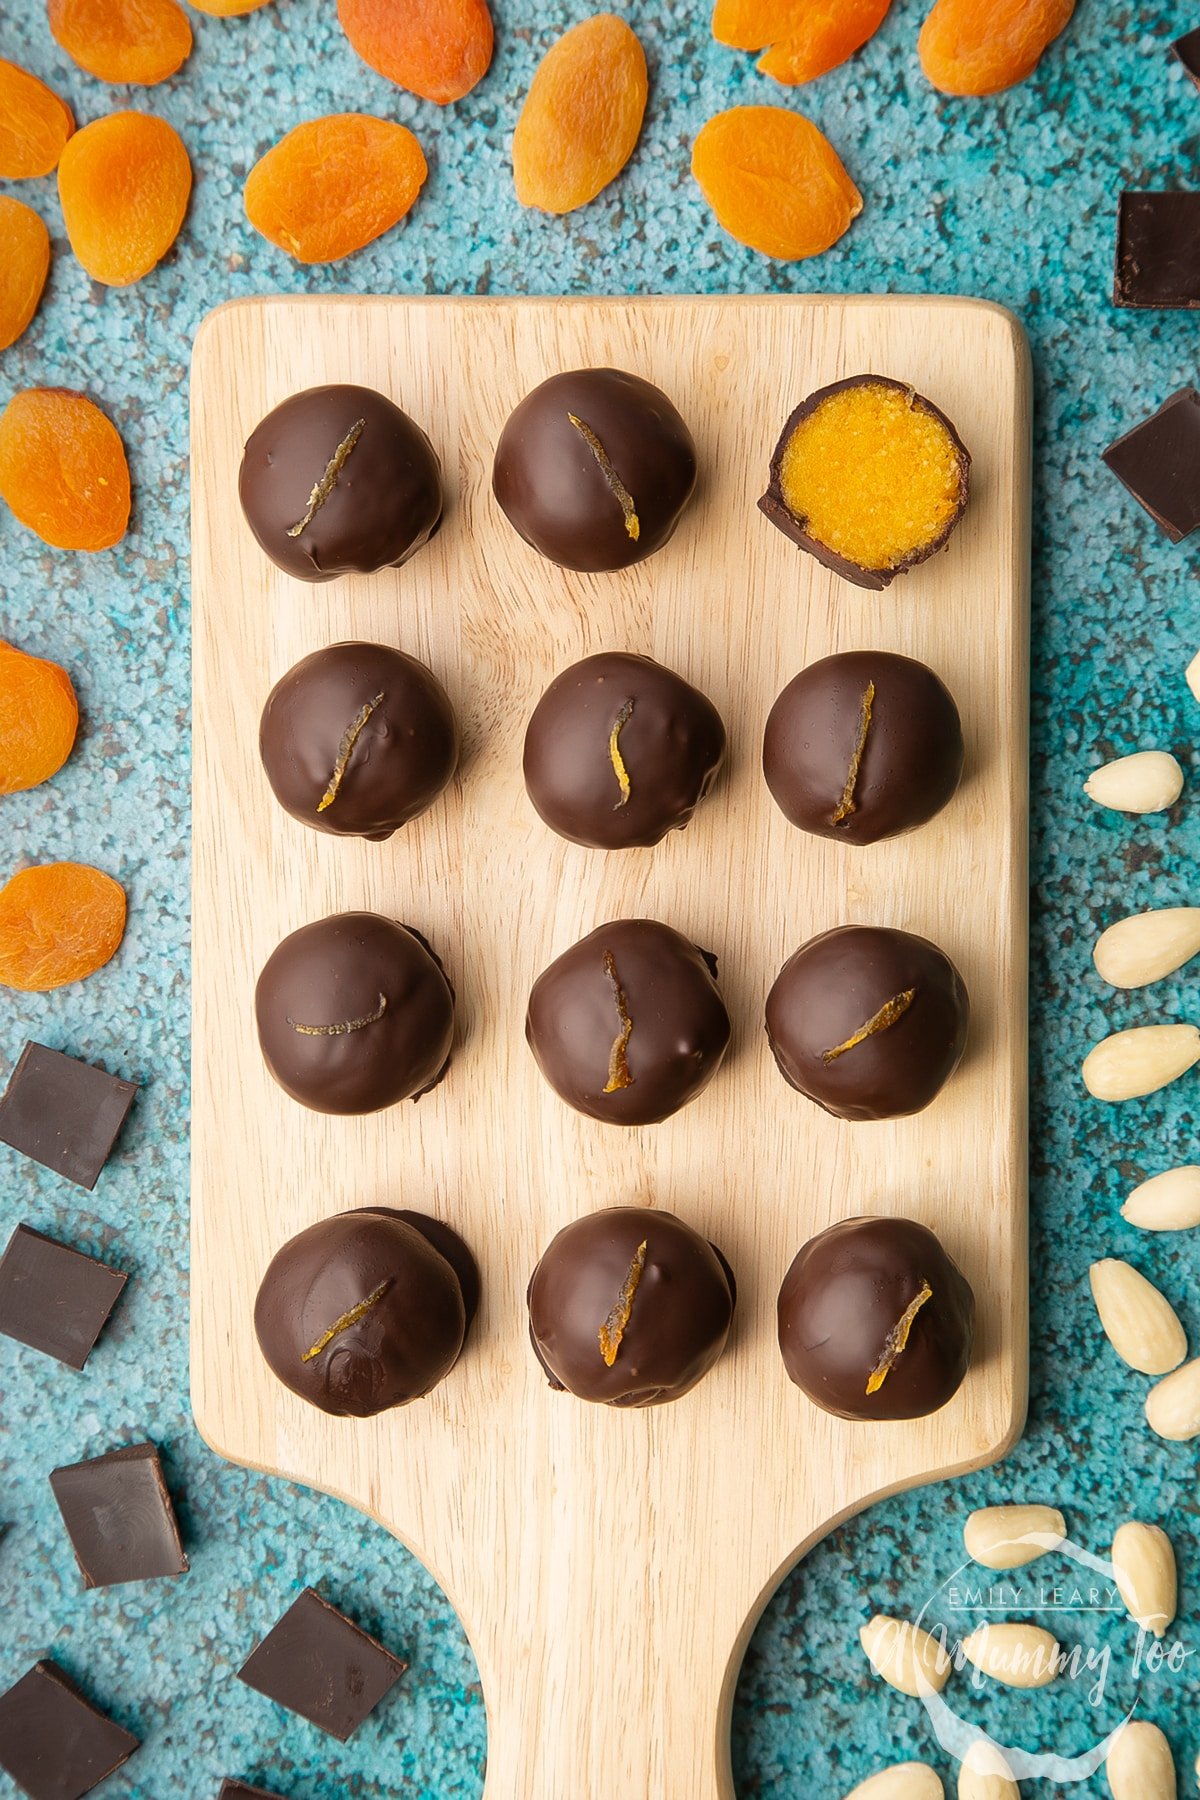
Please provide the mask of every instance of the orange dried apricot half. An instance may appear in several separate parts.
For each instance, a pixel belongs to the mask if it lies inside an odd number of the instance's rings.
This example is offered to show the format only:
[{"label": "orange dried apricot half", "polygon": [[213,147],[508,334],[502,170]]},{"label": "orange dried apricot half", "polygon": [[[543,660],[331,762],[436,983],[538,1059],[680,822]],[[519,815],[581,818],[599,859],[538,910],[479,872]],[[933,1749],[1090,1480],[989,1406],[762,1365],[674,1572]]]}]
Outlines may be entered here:
[{"label": "orange dried apricot half", "polygon": [[108,962],[121,944],[126,920],[126,895],[120,884],[108,875],[87,865],[66,862],[31,866],[15,874],[0,891],[0,986],[33,992],[48,991],[86,978]]},{"label": "orange dried apricot half", "polygon": [[716,0],[711,26],[716,41],[733,48],[766,52],[757,65],[761,71],[789,86],[811,81],[845,62],[879,31],[892,0]]},{"label": "orange dried apricot half", "polygon": [[57,664],[27,653],[0,640],[0,796],[32,789],[56,775],[71,753],[78,728],[78,702],[68,673]]},{"label": "orange dried apricot half", "polygon": [[193,38],[188,18],[176,0],[47,0],[48,19],[53,37],[82,69],[108,83],[154,85],[172,76],[191,53]]},{"label": "orange dried apricot half", "polygon": [[69,106],[38,78],[10,61],[0,58],[0,178],[9,179],[39,177],[51,173],[57,165],[64,146],[74,130],[74,118]]},{"label": "orange dried apricot half", "polygon": [[773,106],[742,106],[718,114],[703,127],[693,146],[692,172],[721,226],[735,239],[777,260],[795,260],[820,254],[837,242],[862,210],[862,197],[831,144],[811,122],[795,112]]},{"label": "orange dried apricot half", "polygon": [[129,471],[123,444],[115,427],[99,407],[82,394],[62,389],[30,389],[16,393],[0,416],[0,494],[18,519],[47,543],[57,548],[96,551],[112,547],[122,538],[127,527],[131,501]]},{"label": "orange dried apricot half", "polygon": [[244,200],[248,221],[266,238],[304,264],[333,262],[361,249],[398,223],[414,205],[427,175],[427,163],[416,137],[405,126],[368,115],[352,113],[326,116],[297,126],[259,160],[246,180]]},{"label": "orange dried apricot half", "polygon": [[183,224],[191,191],[192,176],[189,156],[177,132],[163,118],[126,110],[97,120],[75,133],[59,164],[58,183],[66,231],[74,254],[92,278],[110,286],[127,286],[147,275],[171,248]]},{"label": "orange dried apricot half", "polygon": [[516,193],[521,205],[561,215],[589,203],[620,174],[634,151],[644,119],[648,90],[646,59],[640,41],[625,21],[611,14],[601,14],[573,26],[549,49],[536,71],[514,133],[512,151]]},{"label": "orange dried apricot half", "polygon": [[1032,74],[1045,51],[1071,21],[1076,0],[936,0],[919,36],[919,55],[926,77],[940,91],[961,96],[987,96],[1015,86]]},{"label": "orange dried apricot half", "polygon": [[361,59],[383,76],[416,95],[444,106],[463,97],[477,85],[490,66],[494,44],[493,24],[487,0],[338,0],[338,17],[346,37]]},{"label": "orange dried apricot half", "polygon": [[4,247],[0,261],[0,350],[6,349],[22,335],[36,312],[49,270],[51,253],[49,233],[40,216],[29,207],[9,196],[0,196],[0,244]]},{"label": "orange dried apricot half", "polygon": [[224,17],[240,16],[259,9],[270,2],[268,0],[190,0],[190,4],[196,9],[213,16]]}]

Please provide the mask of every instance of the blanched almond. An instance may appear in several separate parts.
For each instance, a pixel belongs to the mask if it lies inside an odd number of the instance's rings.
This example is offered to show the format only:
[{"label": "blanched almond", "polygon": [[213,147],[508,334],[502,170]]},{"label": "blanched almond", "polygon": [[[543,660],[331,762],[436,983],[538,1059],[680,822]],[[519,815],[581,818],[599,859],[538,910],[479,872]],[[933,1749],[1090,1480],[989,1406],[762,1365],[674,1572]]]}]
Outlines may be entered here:
[{"label": "blanched almond", "polygon": [[1146,751],[1122,757],[1095,770],[1085,781],[1084,791],[1095,803],[1112,810],[1140,814],[1166,810],[1178,800],[1183,786],[1183,772],[1176,758],[1168,752]]},{"label": "blanched almond", "polygon": [[887,1683],[908,1696],[918,1698],[926,1691],[940,1692],[948,1679],[952,1666],[950,1657],[939,1641],[923,1630],[907,1622],[877,1614],[859,1630],[860,1642],[873,1668]]},{"label": "blanched almond", "polygon": [[944,1790],[941,1780],[932,1768],[922,1763],[906,1762],[878,1772],[854,1788],[844,1800],[944,1800]]},{"label": "blanched almond", "polygon": [[976,1510],[969,1515],[964,1526],[964,1544],[968,1554],[975,1562],[994,1570],[1008,1570],[1023,1566],[1061,1545],[1067,1535],[1063,1514],[1056,1509],[1037,1505],[1002,1505]]},{"label": "blanched almond", "polygon": [[1121,1209],[1122,1216],[1130,1223],[1144,1230],[1161,1232],[1187,1229],[1200,1225],[1200,1165],[1184,1165],[1164,1172],[1151,1178],[1134,1189]]},{"label": "blanched almond", "polygon": [[1028,1689],[1044,1687],[1054,1680],[1059,1671],[1059,1647],[1054,1637],[1046,1630],[1030,1622],[986,1623],[962,1641],[962,1650],[968,1660],[982,1672],[1011,1688]]},{"label": "blanched almond", "polygon": [[1145,1410],[1148,1423],[1159,1436],[1171,1441],[1187,1442],[1200,1435],[1200,1359],[1194,1359],[1167,1376],[1152,1388],[1146,1400]]},{"label": "blanched almond", "polygon": [[1114,923],[1099,937],[1093,952],[1094,963],[1101,977],[1112,985],[1124,989],[1139,988],[1159,980],[1179,969],[1200,951],[1200,907],[1175,907],[1158,909],[1129,916]]},{"label": "blanched almond", "polygon": [[1115,1351],[1127,1365],[1145,1375],[1163,1375],[1177,1368],[1187,1355],[1188,1346],[1185,1331],[1172,1306],[1154,1285],[1129,1264],[1118,1259],[1104,1259],[1092,1265],[1089,1274],[1091,1288],[1101,1325]]},{"label": "blanched almond", "polygon": [[1173,1758],[1166,1738],[1157,1726],[1147,1721],[1131,1721],[1122,1727],[1109,1751],[1106,1763],[1106,1776],[1114,1800],[1176,1800],[1177,1790]]},{"label": "blanched almond", "polygon": [[960,1768],[957,1789],[958,1800],[1019,1800],[1019,1789],[1008,1764],[996,1746],[979,1739],[970,1748]]},{"label": "blanched almond", "polygon": [[[1194,697],[1200,702],[1200,652],[1198,652],[1188,666],[1186,673],[1187,683]],[[1200,1776],[1200,1768],[1198,1768],[1198,1776]]]},{"label": "blanched almond", "polygon": [[1085,1059],[1082,1072],[1087,1091],[1100,1100],[1117,1102],[1150,1094],[1170,1084],[1200,1061],[1200,1030],[1188,1023],[1139,1027],[1115,1033],[1098,1044]]},{"label": "blanched almond", "polygon": [[1121,1525],[1114,1537],[1111,1556],[1119,1592],[1129,1614],[1144,1629],[1161,1639],[1175,1618],[1177,1610],[1177,1568],[1172,1544],[1166,1533],[1159,1527],[1132,1521]]}]

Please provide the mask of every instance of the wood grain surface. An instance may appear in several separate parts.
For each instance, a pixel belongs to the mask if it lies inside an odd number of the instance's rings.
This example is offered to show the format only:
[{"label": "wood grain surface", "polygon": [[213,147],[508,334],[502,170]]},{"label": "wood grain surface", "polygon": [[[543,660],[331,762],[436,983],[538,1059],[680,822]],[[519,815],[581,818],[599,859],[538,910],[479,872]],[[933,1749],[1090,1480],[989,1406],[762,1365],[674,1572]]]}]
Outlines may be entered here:
[{"label": "wood grain surface", "polygon": [[[873,1498],[999,1457],[1019,1433],[1026,1397],[1026,755],[1030,396],[1026,345],[1010,315],[968,300],[779,299],[242,301],[217,311],[200,330],[193,368],[195,819],[192,1379],[198,1427],[220,1454],[334,1492],[379,1519],[427,1563],[458,1609],[479,1662],[489,1716],[487,1800],[729,1800],[729,1716],[741,1655],[763,1604],[806,1547]],[[273,1251],[311,1221],[372,1201],[438,1213],[468,1237],[482,1266],[485,1300],[461,1364],[428,1400],[367,1422],[330,1419],[282,1389],[258,1356],[252,1298]],[[737,1273],[740,1304],[728,1353],[688,1398],[647,1412],[608,1411],[550,1391],[527,1346],[523,1292],[549,1236],[583,1212],[626,1201],[672,1209],[720,1244]],[[934,1225],[972,1280],[980,1304],[977,1356],[951,1405],[920,1424],[854,1425],[821,1414],[786,1379],[775,1340],[775,1293],[796,1248],[830,1222],[864,1211],[907,1213]],[[458,990],[460,1033],[449,1078],[430,1097],[366,1119],[325,1118],[296,1106],[268,1078],[257,1047],[251,998],[258,969],[283,935],[326,913],[365,906],[414,924],[435,944]],[[971,509],[947,552],[879,596],[848,587],[797,551],[756,512],[770,451],[791,405],[820,384],[868,370],[912,382],[954,418],[975,458]],[[669,392],[695,431],[703,474],[697,496],[671,545],[637,569],[613,577],[564,574],[518,540],[490,496],[491,451],[507,414],[527,390],[558,369],[608,363],[648,376]],[[716,953],[735,1032],[728,1064],[700,1100],[663,1125],[623,1133],[573,1114],[544,1084],[523,1041],[524,1000],[538,970],[596,924],[625,914],[661,917]],[[964,972],[975,1006],[967,1062],[933,1107],[913,1120],[855,1127],[827,1117],[783,1084],[762,1035],[763,999],[780,964],[809,935],[848,921],[906,927],[942,943]],[[244,526],[235,491],[242,443],[264,412],[303,386],[348,379],[384,390],[428,429],[445,467],[449,507],[441,535],[404,570],[310,588],[274,569]],[[950,683],[964,715],[969,758],[963,790],[940,818],[916,834],[859,851],[799,834],[776,812],[760,775],[761,732],[774,695],[809,660],[851,647],[892,649],[925,659]],[[526,717],[555,671],[602,647],[650,653],[706,690],[729,725],[731,763],[691,827],[656,849],[604,855],[564,844],[537,819],[523,792],[519,760]],[[311,833],[276,807],[257,758],[257,719],[272,683],[311,649],[352,637],[392,643],[427,661],[446,684],[465,728],[465,754],[455,786],[431,812],[382,847]]]}]

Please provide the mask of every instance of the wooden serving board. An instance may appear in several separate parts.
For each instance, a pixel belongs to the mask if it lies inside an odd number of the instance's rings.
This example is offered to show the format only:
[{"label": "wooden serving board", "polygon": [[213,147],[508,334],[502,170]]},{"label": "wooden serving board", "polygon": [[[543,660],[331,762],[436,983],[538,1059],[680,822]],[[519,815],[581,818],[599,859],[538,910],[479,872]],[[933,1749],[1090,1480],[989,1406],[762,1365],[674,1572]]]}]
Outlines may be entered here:
[{"label": "wooden serving board", "polygon": [[[487,1800],[729,1800],[729,1716],[740,1660],[757,1617],[782,1575],[832,1526],[879,1496],[999,1458],[1020,1432],[1026,1396],[1026,753],[1030,394],[1025,340],[1009,314],[964,300],[765,298],[612,300],[263,300],[225,306],[202,327],[193,367],[195,729],[193,1391],[198,1427],[221,1455],[337,1493],[384,1523],[429,1566],[457,1607],[478,1660],[489,1712]],[[315,1219],[373,1202],[434,1212],[465,1234],[483,1267],[484,1303],[461,1363],[431,1398],[368,1422],[329,1419],[280,1387],[259,1357],[252,1328],[253,1295],[275,1249]],[[740,1301],[729,1351],[690,1397],[644,1413],[598,1408],[550,1391],[528,1348],[523,1299],[529,1274],[551,1234],[581,1213],[628,1201],[674,1210],[719,1244],[736,1270]],[[786,1379],[775,1339],[775,1293],[797,1247],[831,1222],[864,1211],[909,1213],[934,1225],[972,1280],[979,1302],[978,1354],[957,1398],[920,1424],[852,1425],[819,1413]],[[911,381],[953,417],[975,457],[973,503],[949,551],[879,596],[848,587],[801,554],[755,510],[773,443],[792,404],[821,384],[867,370]],[[284,934],[329,912],[366,907],[415,924],[443,955],[460,999],[460,1036],[449,1077],[429,1098],[366,1119],[324,1118],[292,1103],[265,1073],[251,1003],[257,971]],[[539,969],[599,922],[623,915],[659,916],[717,954],[735,1032],[728,1064],[702,1098],[660,1127],[622,1132],[575,1115],[544,1084],[523,1041],[524,1000]],[[490,493],[491,449],[512,406],[550,372],[604,363],[644,374],[666,389],[695,431],[703,477],[671,545],[637,569],[617,576],[572,576],[541,560],[508,526]],[[909,928],[940,942],[962,968],[975,1004],[968,1060],[933,1108],[911,1121],[851,1126],[828,1117],[784,1086],[761,1029],[764,995],[783,960],[813,933],[850,921]],[[236,500],[241,445],[261,415],[301,386],[357,381],[386,391],[428,429],[445,467],[449,503],[442,533],[402,571],[310,588],[279,573],[254,544]],[[762,726],[777,691],[811,659],[850,647],[900,650],[930,662],[959,698],[969,747],[965,787],[940,819],[912,836],[858,851],[801,835],[775,809],[759,771]],[[604,647],[652,654],[706,690],[730,727],[731,764],[691,827],[654,850],[603,855],[564,844],[537,819],[522,790],[521,746],[528,713],[557,670]],[[271,684],[307,651],[352,636],[395,644],[427,661],[447,685],[466,732],[460,777],[432,812],[383,846],[318,836],[275,805],[257,758],[257,719]]]}]

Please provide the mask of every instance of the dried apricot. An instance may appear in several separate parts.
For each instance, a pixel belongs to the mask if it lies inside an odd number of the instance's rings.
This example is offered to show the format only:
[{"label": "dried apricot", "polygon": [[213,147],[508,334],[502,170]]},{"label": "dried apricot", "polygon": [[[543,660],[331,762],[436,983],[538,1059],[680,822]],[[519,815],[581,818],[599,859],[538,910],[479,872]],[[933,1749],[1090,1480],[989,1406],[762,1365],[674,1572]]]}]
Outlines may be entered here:
[{"label": "dried apricot", "polygon": [[9,196],[0,196],[0,243],[3,247],[3,256],[0,260],[0,350],[7,348],[21,336],[34,316],[41,298],[50,265],[50,240],[48,230],[39,215],[26,205]]},{"label": "dried apricot", "polygon": [[193,40],[189,19],[175,0],[48,0],[48,18],[53,37],[80,67],[104,82],[154,85],[173,75],[190,54]]},{"label": "dried apricot", "polygon": [[186,215],[192,180],[190,160],[181,138],[164,119],[127,110],[94,121],[75,134],[59,162],[58,183],[66,231],[75,256],[92,278],[110,286],[126,286],[144,277],[172,247]]},{"label": "dried apricot", "polygon": [[131,499],[128,465],[120,435],[105,414],[84,395],[63,389],[30,389],[16,393],[0,417],[0,494],[18,519],[54,548],[96,551],[112,547],[123,537],[127,526]]},{"label": "dried apricot", "polygon": [[646,59],[640,41],[625,21],[611,14],[600,14],[571,27],[547,52],[536,72],[514,133],[512,151],[516,194],[522,205],[553,214],[563,214],[590,202],[620,173],[633,153],[642,127],[648,92]]},{"label": "dried apricot", "polygon": [[245,183],[245,209],[251,224],[270,241],[305,264],[334,262],[366,246],[400,221],[415,203],[427,174],[427,163],[416,137],[404,126],[368,115],[353,113],[326,116],[297,126],[259,160]]},{"label": "dried apricot", "polygon": [[68,673],[60,666],[0,641],[0,796],[34,788],[57,773],[71,753],[78,728],[78,702]]},{"label": "dried apricot", "polygon": [[57,165],[64,146],[76,127],[70,107],[39,79],[10,61],[0,58],[0,178],[39,177],[51,173]]},{"label": "dried apricot", "polygon": [[126,920],[126,895],[120,884],[110,876],[87,865],[68,862],[30,866],[14,875],[0,891],[0,986],[34,992],[47,991],[84,979],[108,962],[121,944]]},{"label": "dried apricot", "polygon": [[820,254],[839,240],[862,209],[862,198],[831,144],[811,122],[793,111],[771,106],[744,106],[717,115],[702,128],[693,147],[692,172],[721,226],[733,237],[775,260],[795,260]]},{"label": "dried apricot", "polygon": [[757,64],[760,70],[786,85],[798,85],[813,80],[845,62],[877,32],[889,9],[892,0],[716,0],[712,24],[715,40],[732,48],[767,51]]},{"label": "dried apricot", "polygon": [[270,2],[268,0],[190,0],[190,4],[196,9],[213,16],[224,17],[240,16],[259,9]]},{"label": "dried apricot", "polygon": [[338,0],[338,16],[344,33],[360,58],[383,76],[416,95],[443,105],[461,99],[479,83],[491,64],[494,42],[493,24],[487,0]]},{"label": "dried apricot", "polygon": [[982,96],[997,93],[1018,84],[1032,74],[1046,49],[1069,24],[1075,8],[1075,0],[936,0],[919,36],[919,55],[927,79],[941,91],[961,96]]}]

